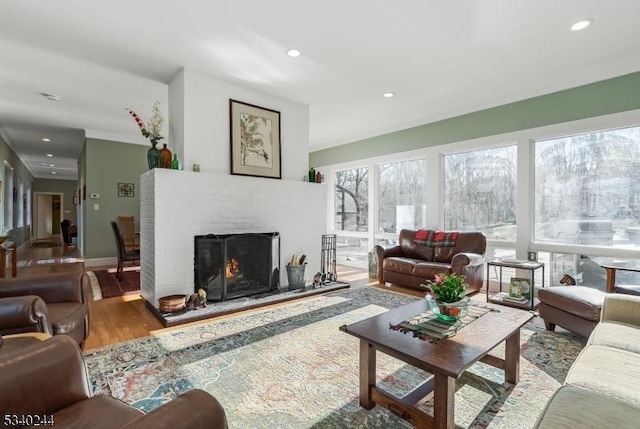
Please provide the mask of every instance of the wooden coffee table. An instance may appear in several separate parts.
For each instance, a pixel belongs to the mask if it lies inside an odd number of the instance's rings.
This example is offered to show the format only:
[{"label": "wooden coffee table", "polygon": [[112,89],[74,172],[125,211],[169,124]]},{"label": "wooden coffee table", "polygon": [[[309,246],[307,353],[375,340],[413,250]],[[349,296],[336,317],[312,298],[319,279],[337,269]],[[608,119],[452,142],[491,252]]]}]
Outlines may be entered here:
[{"label": "wooden coffee table", "polygon": [[[454,428],[454,404],[455,382],[460,375],[475,363],[479,361],[504,370],[506,382],[517,384],[519,377],[520,343],[520,328],[534,316],[527,311],[482,303],[478,304],[494,309],[463,328],[450,338],[431,343],[389,328],[391,324],[395,325],[428,310],[424,299],[356,323],[342,326],[341,330],[360,339],[360,386],[359,391],[360,405],[371,410],[377,403],[419,428]],[[376,351],[380,351],[414,366],[430,372],[434,375],[403,398],[396,397],[376,387]],[[433,417],[416,408],[416,404],[432,391],[434,395],[434,413]],[[487,353],[504,341],[506,345],[505,358],[501,359]]]}]

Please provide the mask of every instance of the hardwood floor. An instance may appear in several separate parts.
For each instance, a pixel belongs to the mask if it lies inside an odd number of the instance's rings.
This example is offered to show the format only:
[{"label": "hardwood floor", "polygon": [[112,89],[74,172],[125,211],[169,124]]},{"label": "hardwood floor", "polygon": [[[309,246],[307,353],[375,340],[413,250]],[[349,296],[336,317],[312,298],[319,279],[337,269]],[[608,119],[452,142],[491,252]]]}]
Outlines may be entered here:
[{"label": "hardwood floor", "polygon": [[[89,291],[90,333],[85,344],[85,352],[117,343],[145,337],[158,330],[176,328],[164,328],[161,322],[146,308],[144,300],[137,295],[104,299],[95,301]],[[31,247],[19,252],[18,258],[19,262],[18,277],[35,277],[50,273],[67,272],[82,272],[85,268],[84,263],[75,247],[71,246],[46,248],[38,247]],[[418,296],[424,293],[393,286],[389,288],[378,285],[376,281],[369,282],[367,271],[361,269],[343,266],[338,266],[338,276],[340,280],[348,282],[354,287],[369,285]],[[38,261],[47,261],[54,258],[78,258],[78,262],[51,265],[43,264],[38,264]],[[90,267],[87,271],[112,268],[114,267]],[[194,323],[205,323],[202,321]]]}]

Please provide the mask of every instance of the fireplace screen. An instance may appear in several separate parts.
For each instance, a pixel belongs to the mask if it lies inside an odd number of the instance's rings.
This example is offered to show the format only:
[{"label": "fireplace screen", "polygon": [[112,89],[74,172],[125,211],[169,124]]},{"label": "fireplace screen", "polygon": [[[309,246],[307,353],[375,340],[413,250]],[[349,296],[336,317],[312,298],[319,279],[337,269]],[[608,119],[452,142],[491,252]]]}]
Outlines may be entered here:
[{"label": "fireplace screen", "polygon": [[207,292],[207,301],[221,301],[276,290],[279,286],[280,246],[280,238],[278,232],[272,233],[256,233],[195,236],[195,265],[194,269],[195,291],[201,288]]}]

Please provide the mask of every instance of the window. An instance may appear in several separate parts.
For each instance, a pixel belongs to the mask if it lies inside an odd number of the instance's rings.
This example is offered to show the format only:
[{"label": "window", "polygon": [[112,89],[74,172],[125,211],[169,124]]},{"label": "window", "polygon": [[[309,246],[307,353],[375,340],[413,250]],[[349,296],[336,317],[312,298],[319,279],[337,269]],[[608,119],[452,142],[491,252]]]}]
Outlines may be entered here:
[{"label": "window", "polygon": [[4,186],[4,193],[3,197],[4,201],[4,227],[5,231],[13,229],[13,218],[14,196],[14,172],[12,167],[5,161],[4,166],[4,175],[5,179]]},{"label": "window", "polygon": [[516,209],[517,149],[516,145],[507,146],[448,155],[444,159],[444,175],[445,179],[444,204],[445,230],[478,230],[484,232],[488,239],[512,241],[516,241],[516,226],[515,215]]},{"label": "window", "polygon": [[368,231],[368,168],[359,168],[336,172],[335,178],[335,229],[338,231],[359,231],[364,232]]},{"label": "window", "polygon": [[410,161],[391,163],[378,166],[378,224],[379,232],[390,233],[398,233],[402,228],[417,229],[425,225],[426,205],[426,193],[425,184],[426,168],[424,160],[414,160]]},{"label": "window", "polygon": [[534,241],[570,245],[640,248],[640,127],[635,127],[601,131],[535,142],[535,167]]}]

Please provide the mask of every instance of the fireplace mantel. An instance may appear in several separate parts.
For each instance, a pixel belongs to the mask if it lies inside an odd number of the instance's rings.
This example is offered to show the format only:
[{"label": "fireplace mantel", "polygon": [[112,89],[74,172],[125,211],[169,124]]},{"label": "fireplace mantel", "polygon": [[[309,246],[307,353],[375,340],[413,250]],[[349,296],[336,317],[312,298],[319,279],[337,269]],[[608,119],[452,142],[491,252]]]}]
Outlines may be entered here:
[{"label": "fireplace mantel", "polygon": [[[194,236],[210,234],[228,234],[254,232],[276,231],[280,232],[281,261],[285,261],[293,254],[306,254],[308,258],[307,276],[311,276],[320,270],[321,236],[326,233],[327,205],[327,185],[297,181],[202,173],[157,168],[141,174],[141,291],[144,298],[157,309],[159,297],[175,294],[192,294],[194,286]],[[286,270],[280,266],[280,285],[287,285]]]}]

